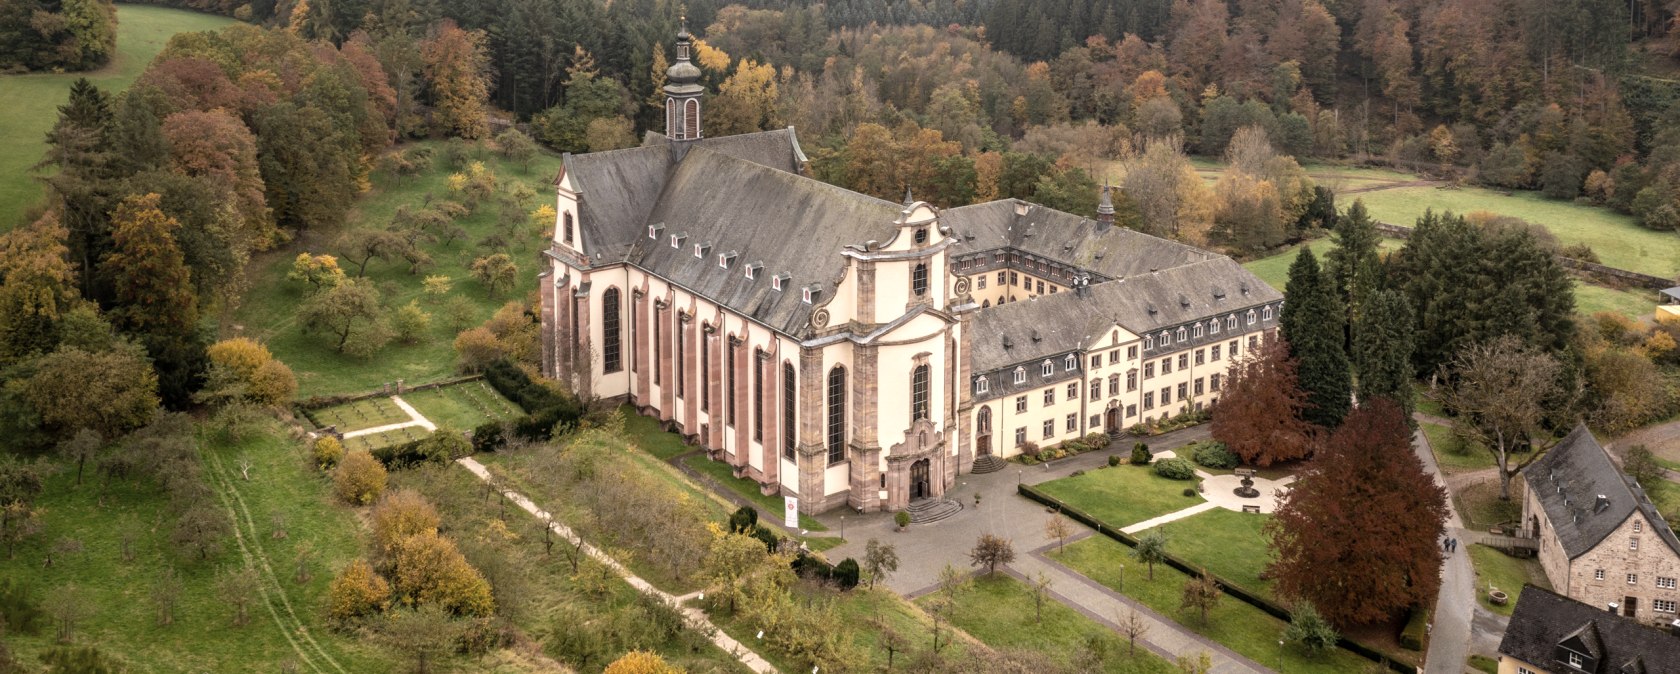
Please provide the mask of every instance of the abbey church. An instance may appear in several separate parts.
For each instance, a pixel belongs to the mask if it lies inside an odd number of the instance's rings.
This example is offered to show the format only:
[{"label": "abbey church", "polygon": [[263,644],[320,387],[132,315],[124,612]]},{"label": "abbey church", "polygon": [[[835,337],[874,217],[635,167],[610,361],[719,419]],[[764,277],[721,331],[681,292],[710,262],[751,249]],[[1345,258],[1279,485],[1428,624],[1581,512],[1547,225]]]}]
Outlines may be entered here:
[{"label": "abbey church", "polygon": [[770,493],[797,496],[801,511],[902,509],[913,500],[943,496],[962,474],[1023,451],[1184,413],[1216,403],[1224,371],[1274,330],[1283,295],[1225,256],[1116,226],[1105,187],[1095,221],[1014,199],[941,210],[920,201],[889,202],[811,179],[793,129],[714,138],[704,137],[702,72],[690,62],[691,38],[684,29],[665,85],[666,129],[637,148],[566,156],[556,183],[558,219],[540,276],[544,373],[589,396],[623,400],[658,418]]}]

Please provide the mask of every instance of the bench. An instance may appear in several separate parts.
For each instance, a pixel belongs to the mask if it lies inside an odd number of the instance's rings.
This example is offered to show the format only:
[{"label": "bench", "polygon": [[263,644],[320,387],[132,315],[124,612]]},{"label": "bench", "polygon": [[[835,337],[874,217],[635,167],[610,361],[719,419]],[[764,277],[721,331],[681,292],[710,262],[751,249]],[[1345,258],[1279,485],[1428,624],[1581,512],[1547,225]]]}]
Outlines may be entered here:
[{"label": "bench", "polygon": [[1260,506],[1256,505],[1246,505],[1242,506],[1244,514],[1245,513],[1261,514],[1261,510]]}]

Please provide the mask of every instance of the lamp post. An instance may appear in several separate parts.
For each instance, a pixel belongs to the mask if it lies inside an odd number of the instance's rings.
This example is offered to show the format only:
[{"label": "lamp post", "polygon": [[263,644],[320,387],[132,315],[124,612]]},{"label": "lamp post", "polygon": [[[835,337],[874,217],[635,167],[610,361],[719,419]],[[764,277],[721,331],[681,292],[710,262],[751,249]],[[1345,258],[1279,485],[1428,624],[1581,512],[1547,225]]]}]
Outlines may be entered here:
[{"label": "lamp post", "polygon": [[1018,487],[1022,484],[1024,469],[1018,469]]},{"label": "lamp post", "polygon": [[1281,638],[1278,642],[1280,648],[1279,653],[1279,665],[1278,670],[1279,674],[1282,674],[1284,662],[1284,651],[1285,641]]},{"label": "lamp post", "polygon": [[1119,566],[1120,570],[1118,586],[1119,585],[1118,590],[1122,593],[1124,593],[1125,572],[1123,562]]},{"label": "lamp post", "polygon": [[841,514],[840,518],[841,528],[840,537],[843,542],[845,539],[845,516]]}]

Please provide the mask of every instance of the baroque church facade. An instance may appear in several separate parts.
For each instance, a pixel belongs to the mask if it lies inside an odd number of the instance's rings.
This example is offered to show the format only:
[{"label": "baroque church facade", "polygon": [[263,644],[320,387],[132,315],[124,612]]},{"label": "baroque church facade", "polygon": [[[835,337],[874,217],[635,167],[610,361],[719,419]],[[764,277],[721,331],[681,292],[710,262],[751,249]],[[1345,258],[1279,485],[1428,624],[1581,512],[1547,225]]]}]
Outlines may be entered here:
[{"label": "baroque church facade", "polygon": [[1217,402],[1223,371],[1275,328],[1282,295],[1225,256],[1115,226],[1106,187],[1095,221],[1014,199],[941,210],[909,197],[897,204],[811,179],[793,128],[709,139],[703,135],[701,72],[690,62],[691,38],[684,28],[664,87],[667,129],[636,148],[565,156],[556,185],[558,215],[540,273],[543,372],[586,396],[623,400],[663,422],[770,493],[797,496],[802,512],[898,510],[917,499],[943,496],[978,461],[993,462],[1025,450],[1185,413]]}]

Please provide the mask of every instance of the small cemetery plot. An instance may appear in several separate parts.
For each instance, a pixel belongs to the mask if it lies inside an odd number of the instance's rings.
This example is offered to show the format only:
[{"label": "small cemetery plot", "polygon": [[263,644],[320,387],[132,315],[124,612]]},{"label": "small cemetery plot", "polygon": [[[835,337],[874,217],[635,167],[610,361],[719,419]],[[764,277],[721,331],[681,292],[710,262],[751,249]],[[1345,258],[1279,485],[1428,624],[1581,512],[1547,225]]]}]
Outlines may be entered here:
[{"label": "small cemetery plot", "polygon": [[335,426],[340,433],[345,433],[392,424],[405,423],[412,420],[409,414],[403,410],[387,397],[376,397],[316,410],[311,413],[322,426]]},{"label": "small cemetery plot", "polygon": [[415,425],[373,434],[363,435],[345,439],[343,443],[347,450],[363,450],[370,451],[389,446],[401,444],[421,439],[429,436],[430,432],[423,427]]},{"label": "small cemetery plot", "polygon": [[523,415],[523,411],[502,396],[482,380],[476,380],[434,389],[403,394],[402,398],[430,421],[441,428],[449,428],[462,431],[470,430],[489,421],[511,421]]}]

